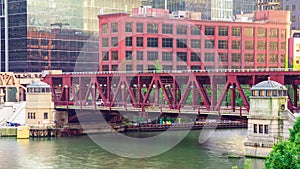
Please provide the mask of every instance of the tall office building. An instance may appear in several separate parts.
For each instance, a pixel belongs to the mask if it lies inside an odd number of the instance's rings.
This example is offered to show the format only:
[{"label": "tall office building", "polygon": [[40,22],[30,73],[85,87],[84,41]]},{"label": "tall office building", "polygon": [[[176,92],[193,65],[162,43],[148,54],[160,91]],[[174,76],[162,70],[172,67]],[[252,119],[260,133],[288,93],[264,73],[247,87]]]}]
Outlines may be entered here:
[{"label": "tall office building", "polygon": [[254,13],[254,12],[257,8],[257,0],[233,0],[233,16],[236,16],[238,14],[243,14]]},{"label": "tall office building", "polygon": [[285,10],[290,11],[291,25],[291,30],[300,30],[300,7],[299,0],[282,0],[282,9]]},{"label": "tall office building", "polygon": [[[62,69],[66,71],[71,71],[79,54],[83,54],[84,56],[99,55],[96,53],[92,53],[91,50],[83,51],[80,48],[84,47],[87,42],[90,42],[92,36],[97,36],[98,32],[98,24],[97,15],[104,14],[122,12],[126,12],[130,13],[132,8],[141,6],[143,0],[56,0],[7,0],[8,22],[8,71],[22,72],[31,71],[40,71],[44,69]],[[0,17],[1,36],[1,71],[4,71],[5,59],[5,48],[4,38],[5,40],[4,18]],[[0,0],[0,14],[4,14],[5,0]],[[97,45],[97,38],[94,38],[95,42]]]}]

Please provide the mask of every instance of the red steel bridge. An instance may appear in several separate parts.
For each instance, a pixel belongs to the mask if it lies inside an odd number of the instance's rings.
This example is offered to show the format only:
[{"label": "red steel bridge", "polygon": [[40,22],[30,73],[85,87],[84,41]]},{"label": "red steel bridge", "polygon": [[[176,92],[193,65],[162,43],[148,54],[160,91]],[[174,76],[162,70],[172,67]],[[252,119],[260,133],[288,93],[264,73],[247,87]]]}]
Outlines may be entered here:
[{"label": "red steel bridge", "polygon": [[249,69],[239,70],[235,69],[212,71],[207,70],[195,71],[154,71],[132,72],[89,72],[54,74],[47,74],[43,80],[51,86],[55,108],[68,109],[77,109],[106,110],[110,111],[119,110],[143,112],[183,113],[207,113],[211,112],[219,114],[226,114],[247,115],[249,108],[249,98],[251,86],[268,79],[269,76],[271,80],[276,81],[287,86],[289,91],[289,95],[288,108],[292,111],[296,111],[299,109],[298,102],[298,86],[300,82],[300,71],[294,71],[291,69],[256,69],[258,70]]}]

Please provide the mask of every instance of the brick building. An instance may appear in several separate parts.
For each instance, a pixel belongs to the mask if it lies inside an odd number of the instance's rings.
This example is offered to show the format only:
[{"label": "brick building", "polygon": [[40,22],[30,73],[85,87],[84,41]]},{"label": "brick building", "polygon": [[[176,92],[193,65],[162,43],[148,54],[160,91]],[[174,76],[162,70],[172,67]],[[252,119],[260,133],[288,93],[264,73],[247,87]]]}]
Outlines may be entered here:
[{"label": "brick building", "polygon": [[290,24],[289,13],[285,11],[260,11],[255,13],[253,22],[236,22],[214,21],[193,20],[185,18],[169,16],[167,10],[153,8],[150,10],[141,9],[133,10],[133,16],[123,13],[103,15],[99,15],[99,70],[104,71],[127,70],[125,71],[138,70],[150,70],[155,69],[155,64],[159,63],[166,70],[232,69],[284,68],[287,55],[287,42],[290,34],[289,31]]}]

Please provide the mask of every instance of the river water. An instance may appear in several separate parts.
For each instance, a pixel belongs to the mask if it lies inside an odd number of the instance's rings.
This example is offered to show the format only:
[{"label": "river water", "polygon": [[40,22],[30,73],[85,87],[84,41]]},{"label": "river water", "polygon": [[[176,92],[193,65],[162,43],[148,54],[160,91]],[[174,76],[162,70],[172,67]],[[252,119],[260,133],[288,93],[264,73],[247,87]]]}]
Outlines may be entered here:
[{"label": "river water", "polygon": [[[198,140],[199,131],[191,131],[177,146],[166,152],[153,157],[139,159],[135,159],[117,156],[106,151],[92,141],[89,136],[69,137],[60,137],[47,139],[41,139],[19,140],[12,138],[0,138],[0,169],[17,168],[32,169],[36,168],[40,169],[63,168],[84,168],[93,169],[104,168],[102,169],[111,168],[125,169],[142,168],[155,169],[159,168],[166,169],[176,168],[181,169],[189,168],[206,169],[231,169],[232,165],[242,169],[246,159],[243,155],[244,151],[243,142],[245,141],[247,129],[231,129],[229,130],[216,130],[209,139],[204,143],[200,144]],[[263,159],[251,159],[252,164],[252,168],[256,169],[263,168]],[[228,158],[233,154],[240,156],[240,158]],[[145,133],[149,135],[154,133]],[[134,135],[140,135],[135,133]]]}]

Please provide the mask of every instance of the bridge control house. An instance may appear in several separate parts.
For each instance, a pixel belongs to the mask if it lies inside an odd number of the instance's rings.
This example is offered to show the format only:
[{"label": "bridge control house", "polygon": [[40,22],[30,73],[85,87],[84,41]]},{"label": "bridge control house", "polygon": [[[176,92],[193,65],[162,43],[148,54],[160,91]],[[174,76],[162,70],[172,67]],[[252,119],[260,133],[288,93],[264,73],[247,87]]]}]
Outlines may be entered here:
[{"label": "bridge control house", "polygon": [[287,44],[290,33],[290,20],[288,11],[259,11],[254,13],[252,17],[244,18],[230,22],[228,21],[215,21],[201,20],[197,16],[183,11],[171,14],[165,9],[157,9],[148,7],[134,8],[131,16],[125,13],[98,15],[99,23],[99,71],[132,71],[153,70],[157,64],[161,65],[163,70],[196,70],[219,69],[247,69],[270,68],[283,68],[287,59]]}]

